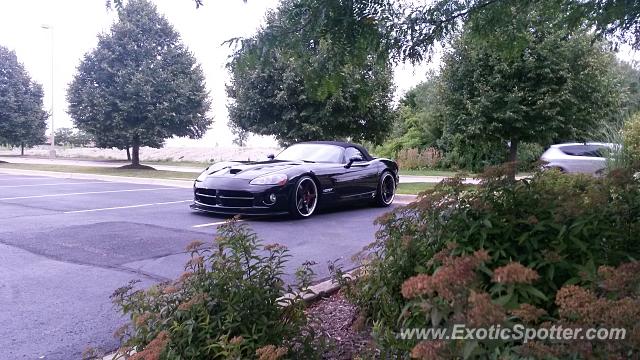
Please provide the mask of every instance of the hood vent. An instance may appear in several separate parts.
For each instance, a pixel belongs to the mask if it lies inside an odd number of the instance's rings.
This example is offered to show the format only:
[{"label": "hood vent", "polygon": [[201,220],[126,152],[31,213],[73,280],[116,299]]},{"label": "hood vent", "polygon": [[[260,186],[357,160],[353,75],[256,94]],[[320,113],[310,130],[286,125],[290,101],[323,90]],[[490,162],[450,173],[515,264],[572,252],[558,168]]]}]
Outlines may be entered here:
[{"label": "hood vent", "polygon": [[229,170],[230,174],[236,174],[242,171],[242,169],[231,169]]}]

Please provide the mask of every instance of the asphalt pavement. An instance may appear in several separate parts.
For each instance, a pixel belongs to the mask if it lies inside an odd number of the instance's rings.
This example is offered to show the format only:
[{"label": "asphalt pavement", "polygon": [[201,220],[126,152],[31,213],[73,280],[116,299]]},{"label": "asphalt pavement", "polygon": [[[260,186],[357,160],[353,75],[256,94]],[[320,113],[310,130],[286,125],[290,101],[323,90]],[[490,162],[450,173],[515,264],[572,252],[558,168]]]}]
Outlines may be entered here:
[{"label": "asphalt pavement", "polygon": [[[188,207],[192,197],[191,189],[153,184],[138,184],[88,179],[72,179],[0,173],[0,325],[0,359],[80,359],[82,351],[88,347],[96,347],[106,351],[115,349],[118,345],[112,334],[125,320],[112,306],[109,297],[114,290],[131,280],[140,279],[142,286],[177,277],[183,271],[188,255],[183,250],[192,240],[213,241],[217,228],[226,218],[192,212]],[[294,269],[307,260],[315,261],[318,281],[328,276],[327,262],[338,259],[348,268],[353,265],[350,258],[373,240],[376,227],[372,221],[388,209],[364,207],[350,207],[320,212],[309,219],[292,220],[285,217],[271,218],[249,218],[245,220],[265,243],[279,243],[288,247],[292,256],[287,266],[286,280],[292,282]]]}]

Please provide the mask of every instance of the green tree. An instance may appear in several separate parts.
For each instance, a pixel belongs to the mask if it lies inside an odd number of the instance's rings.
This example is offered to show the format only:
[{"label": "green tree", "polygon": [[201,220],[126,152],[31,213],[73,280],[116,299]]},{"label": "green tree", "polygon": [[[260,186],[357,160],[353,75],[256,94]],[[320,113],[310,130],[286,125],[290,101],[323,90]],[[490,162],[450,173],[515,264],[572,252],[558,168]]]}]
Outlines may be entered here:
[{"label": "green tree", "polygon": [[62,127],[64,128],[57,128],[55,132],[56,145],[68,146],[72,145],[72,139],[74,134],[72,129],[70,128]]},{"label": "green tree", "polygon": [[[524,15],[535,15],[541,21],[545,21],[557,30],[581,31],[588,28],[594,39],[607,39],[632,45],[636,49],[640,49],[640,2],[625,0],[534,0],[530,1],[514,0],[445,0],[404,2],[392,0],[355,0],[356,4],[369,7],[369,18],[375,19],[385,31],[388,49],[393,52],[395,58],[402,60],[419,61],[430,55],[438,43],[451,43],[466,27],[473,26],[475,35],[500,45],[494,50],[516,53],[526,46],[526,30],[529,23],[516,20]],[[339,32],[344,30],[336,26],[332,31]]]},{"label": "green tree", "polygon": [[[533,0],[529,1],[515,0],[444,0],[426,1],[368,0],[354,0],[347,3],[358,11],[356,20],[363,23],[375,23],[384,34],[382,48],[390,52],[395,60],[418,62],[431,55],[437,44],[452,42],[462,31],[474,18],[475,33],[485,38],[494,37],[501,45],[500,50],[516,52],[524,46],[522,37],[515,37],[503,42],[504,36],[518,35],[522,33],[501,30],[508,30],[525,25],[524,23],[514,23],[513,14],[528,14],[532,8],[536,8],[536,14],[544,13],[555,17],[554,26],[571,30],[593,29],[592,35],[599,40],[604,38],[630,44],[636,49],[640,48],[640,2],[627,0]],[[338,17],[333,21],[328,21],[325,31],[336,36],[352,34],[357,38],[363,39]],[[316,14],[331,14],[332,3],[309,0],[301,4],[309,10],[314,7],[318,8]],[[346,42],[335,45],[340,49],[339,53],[347,53],[353,49],[352,44]],[[266,42],[262,45],[268,48],[273,44]],[[203,1],[196,0],[201,6]],[[281,37],[286,38],[286,34],[282,33]]]},{"label": "green tree", "polygon": [[430,73],[427,80],[419,84],[405,93],[395,110],[395,117],[390,135],[381,146],[375,149],[377,155],[395,158],[399,151],[410,149],[423,149],[437,146],[438,141],[442,135],[442,124],[441,109],[438,96],[439,76]]},{"label": "green tree", "polygon": [[[437,43],[451,41],[461,32],[463,25],[471,18],[477,16],[483,20],[476,23],[479,30],[484,30],[486,35],[500,33],[494,30],[513,26],[510,13],[527,13],[530,7],[544,7],[548,13],[555,13],[558,18],[557,24],[571,28],[588,28],[596,30],[592,33],[598,38],[606,38],[631,45],[636,49],[640,49],[640,2],[631,0],[532,0],[528,1],[516,0],[444,0],[426,1],[368,0],[351,0],[348,5],[358,10],[356,22],[377,23],[385,34],[384,48],[392,52],[395,58],[402,60],[419,61],[431,53]],[[314,18],[330,17],[334,2],[307,0],[298,7],[314,14]],[[324,29],[326,33],[349,35],[362,39],[350,24],[335,16],[334,21],[329,21]],[[107,7],[123,8],[123,0],[107,0]],[[351,43],[336,44],[344,53],[352,49]],[[205,5],[205,0],[186,0],[198,7]],[[502,44],[508,47],[520,44],[516,41]],[[267,42],[262,46],[271,47],[271,43]],[[286,32],[282,32],[282,37],[286,38]]]},{"label": "green tree", "polygon": [[85,147],[95,142],[92,136],[89,134],[83,131],[77,130],[72,136],[70,142],[71,142],[71,146],[76,147]]},{"label": "green tree", "polygon": [[181,42],[179,35],[164,17],[158,14],[156,7],[146,0],[130,0],[118,12],[118,21],[111,27],[110,32],[99,37],[97,48],[86,54],[68,91],[69,112],[77,128],[94,136],[97,147],[132,147],[132,166],[139,167],[139,150],[140,146],[161,147],[164,139],[174,136],[200,138],[213,121],[206,115],[210,107],[203,72],[193,56]]},{"label": "green tree", "polygon": [[43,93],[42,86],[32,80],[22,64],[18,60],[15,53],[0,45],[0,143],[21,147],[23,155],[25,146],[31,146],[43,143],[45,136],[47,114],[43,109]]},{"label": "green tree", "polygon": [[640,71],[631,64],[624,62],[618,62],[617,67],[617,71],[621,79],[622,91],[624,98],[622,109],[626,118],[640,111]]},{"label": "green tree", "polygon": [[[517,161],[518,144],[525,142],[547,145],[552,141],[585,139],[593,130],[618,117],[622,99],[619,80],[614,68],[615,60],[614,55],[599,46],[593,46],[589,37],[585,35],[573,35],[539,28],[532,32],[527,46],[516,56],[507,56],[465,34],[454,44],[453,50],[444,57],[441,100],[444,107],[445,124],[444,132],[449,138],[449,146],[477,147],[478,143],[489,144],[494,148],[503,148],[510,143],[508,161]],[[464,142],[456,144],[456,139]]]},{"label": "green tree", "polygon": [[[226,91],[232,100],[229,105],[230,119],[235,133],[249,132],[264,135],[274,135],[283,144],[304,140],[346,138],[358,141],[380,142],[388,131],[392,114],[390,106],[392,93],[392,71],[387,57],[380,54],[377,48],[368,46],[369,39],[382,36],[375,25],[358,22],[355,17],[356,10],[350,4],[335,0],[328,1],[332,13],[323,17],[315,13],[320,4],[309,10],[309,0],[287,0],[276,11],[267,17],[267,25],[252,38],[244,41],[229,65],[232,80]],[[324,31],[329,25],[326,21],[339,21],[349,24],[354,32],[349,37],[333,35]],[[338,53],[335,44],[342,44],[349,41],[352,46],[351,57]],[[263,47],[267,43],[272,44],[270,48]]]},{"label": "green tree", "polygon": [[59,145],[75,147],[83,147],[89,144],[94,141],[91,135],[85,132],[79,130],[75,130],[71,128],[62,127],[64,128],[57,128],[55,134],[56,144]]}]

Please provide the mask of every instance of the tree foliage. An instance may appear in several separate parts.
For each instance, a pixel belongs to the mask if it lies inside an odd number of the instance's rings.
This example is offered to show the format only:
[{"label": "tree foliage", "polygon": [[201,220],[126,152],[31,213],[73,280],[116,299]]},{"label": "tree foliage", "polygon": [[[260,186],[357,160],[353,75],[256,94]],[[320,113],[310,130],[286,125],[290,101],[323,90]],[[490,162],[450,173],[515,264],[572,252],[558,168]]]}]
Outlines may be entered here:
[{"label": "tree foliage", "polygon": [[400,150],[423,149],[436,146],[442,135],[442,125],[441,108],[438,97],[439,77],[432,73],[428,79],[408,91],[400,101],[395,111],[396,115],[390,135],[383,145],[375,150],[377,155],[396,158]]},{"label": "tree foliage", "polygon": [[[445,54],[441,73],[407,93],[398,108],[399,117],[393,135],[382,148],[385,155],[392,155],[402,149],[436,147],[446,154],[442,166],[466,168],[475,171],[504,161],[508,155],[525,161],[525,167],[538,158],[544,146],[560,141],[603,140],[601,134],[624,118],[638,109],[638,72],[628,64],[616,62],[613,53],[602,43],[593,43],[589,35],[555,26],[553,21],[538,21],[550,15],[531,7],[530,11],[512,21],[528,25],[499,30],[503,33],[483,40],[476,32],[477,28],[470,23],[465,33],[452,44],[452,49]],[[495,39],[500,36],[523,41],[518,51],[504,51]],[[508,144],[512,144],[510,154]]]},{"label": "tree foliage", "polygon": [[0,45],[0,143],[16,146],[30,146],[40,144],[45,141],[46,120],[49,116],[43,109],[43,91],[42,86],[32,80],[22,64],[18,60],[15,53]]},{"label": "tree foliage", "polygon": [[[586,0],[582,1],[562,0],[446,0],[424,1],[368,0],[354,0],[348,3],[360,10],[355,18],[355,22],[375,23],[384,35],[383,41],[378,43],[398,61],[406,61],[419,62],[431,55],[437,44],[451,42],[461,33],[465,24],[474,23],[476,33],[486,37],[496,37],[495,41],[503,44],[500,50],[515,51],[523,45],[521,38],[515,37],[504,41],[503,36],[517,35],[522,33],[509,31],[505,32],[496,30],[511,29],[525,25],[514,22],[513,15],[532,14],[531,9],[536,9],[535,13],[540,21],[550,21],[550,15],[554,17],[553,25],[567,30],[594,29],[594,39],[608,38],[617,42],[630,44],[636,49],[640,48],[640,2],[627,0]],[[327,22],[326,31],[338,36],[353,33],[353,29],[339,21]],[[323,10],[331,8],[331,2],[308,1],[302,4],[320,5],[316,13],[329,14]],[[348,52],[353,48],[348,42],[338,45],[342,52]]]},{"label": "tree foliage", "polygon": [[[379,142],[389,128],[391,116],[392,74],[388,57],[379,50],[381,35],[375,25],[358,21],[356,14],[359,10],[351,4],[336,0],[321,3],[311,0],[291,0],[283,2],[277,11],[267,16],[267,24],[252,39],[244,40],[229,65],[232,79],[227,91],[232,101],[229,106],[231,124],[236,133],[249,132],[264,135],[274,135],[283,144],[304,140],[343,138]],[[335,26],[335,21],[352,30],[348,33],[334,34],[326,30]],[[339,52],[347,42],[351,50],[347,53]],[[326,13],[319,13],[319,9],[331,9]],[[370,46],[375,38],[379,46]]]},{"label": "tree foliage", "polygon": [[376,9],[371,12],[386,34],[387,44],[397,60],[418,62],[431,54],[438,43],[450,43],[463,31],[464,27],[473,26],[475,34],[501,45],[500,51],[517,53],[525,45],[523,35],[525,31],[511,31],[515,29],[526,30],[527,23],[516,19],[528,16],[540,22],[545,22],[558,30],[579,31],[586,29],[593,29],[593,40],[606,38],[617,43],[626,43],[640,49],[640,2],[625,0],[586,0],[582,1],[562,0],[447,0],[402,2],[391,0],[372,1],[364,0],[355,0],[359,3],[368,4]]},{"label": "tree foliage", "polygon": [[539,33],[534,33],[527,47],[517,56],[505,57],[485,44],[474,41],[463,35],[454,45],[453,51],[445,56],[442,77],[442,100],[446,117],[445,133],[455,135],[461,134],[470,145],[480,141],[487,144],[511,144],[510,160],[516,160],[517,146],[520,142],[531,142],[546,145],[554,141],[565,140],[584,140],[592,130],[617,117],[622,98],[619,91],[620,84],[614,70],[614,55],[597,46],[592,46],[590,39],[583,35],[569,35],[559,32],[547,32],[541,28]]},{"label": "tree foliage", "polygon": [[93,137],[85,132],[72,129],[73,128],[62,127],[64,128],[57,128],[55,132],[55,136],[56,144],[58,145],[76,147],[85,147],[94,142]]},{"label": "tree foliage", "polygon": [[[544,8],[548,14],[554,13],[558,16],[556,24],[570,29],[585,28],[594,29],[594,35],[600,39],[607,38],[618,43],[626,43],[640,50],[640,2],[632,0],[533,0],[529,1],[515,0],[445,0],[425,1],[369,0],[352,0],[347,3],[358,11],[354,18],[355,22],[376,23],[385,34],[382,48],[392,52],[394,58],[398,60],[418,62],[431,54],[436,44],[451,41],[460,33],[464,24],[474,17],[480,19],[476,23],[479,29],[493,30],[514,25],[510,13],[527,14],[531,6]],[[312,14],[314,19],[322,19],[329,15],[334,2],[330,1],[309,0],[301,4],[301,9]],[[347,23],[340,21],[339,17],[334,21],[328,21],[324,30],[329,33],[347,35],[351,34],[361,39]],[[123,0],[107,0],[107,7],[123,8]],[[187,0],[197,7],[205,5],[205,0]],[[346,42],[341,44],[342,52],[351,50],[351,45]],[[503,44],[507,46],[519,46],[519,41]],[[268,42],[263,46],[270,47]]]},{"label": "tree foliage", "polygon": [[108,33],[100,36],[97,47],[85,56],[68,91],[69,112],[77,128],[95,136],[96,146],[125,148],[131,145],[133,166],[139,164],[139,146],[161,147],[165,139],[174,136],[200,138],[212,122],[207,113],[210,107],[203,74],[193,55],[183,45],[179,35],[164,17],[158,14],[156,7],[146,0],[130,0],[118,13],[118,20]]},{"label": "tree foliage", "polygon": [[640,71],[631,64],[624,62],[618,62],[616,70],[619,74],[622,87],[621,91],[624,98],[621,109],[626,118],[640,111]]}]

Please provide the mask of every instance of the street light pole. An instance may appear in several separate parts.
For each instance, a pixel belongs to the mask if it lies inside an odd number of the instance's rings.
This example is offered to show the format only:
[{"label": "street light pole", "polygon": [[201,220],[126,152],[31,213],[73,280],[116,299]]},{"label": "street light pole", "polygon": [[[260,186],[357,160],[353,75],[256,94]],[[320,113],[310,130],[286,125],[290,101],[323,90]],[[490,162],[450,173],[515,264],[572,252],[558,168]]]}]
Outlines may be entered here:
[{"label": "street light pole", "polygon": [[51,116],[51,142],[50,157],[56,157],[55,144],[55,137],[54,114],[54,87],[55,89],[54,82],[54,33],[53,26],[49,25],[41,25],[42,28],[50,31],[51,37]]}]

